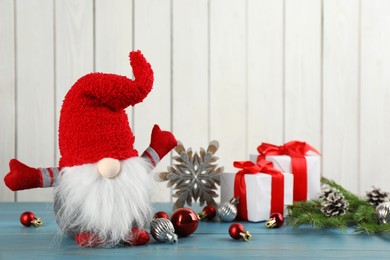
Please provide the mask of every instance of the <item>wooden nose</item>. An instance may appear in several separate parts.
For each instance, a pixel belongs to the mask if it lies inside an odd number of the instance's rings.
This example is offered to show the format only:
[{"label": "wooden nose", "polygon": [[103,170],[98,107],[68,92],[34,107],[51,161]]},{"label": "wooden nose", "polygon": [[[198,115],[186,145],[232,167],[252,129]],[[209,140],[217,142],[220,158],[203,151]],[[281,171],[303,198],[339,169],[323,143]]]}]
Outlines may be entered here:
[{"label": "wooden nose", "polygon": [[98,163],[97,167],[97,171],[104,177],[108,178],[112,178],[118,175],[121,169],[121,166],[120,161],[112,158],[102,158]]}]

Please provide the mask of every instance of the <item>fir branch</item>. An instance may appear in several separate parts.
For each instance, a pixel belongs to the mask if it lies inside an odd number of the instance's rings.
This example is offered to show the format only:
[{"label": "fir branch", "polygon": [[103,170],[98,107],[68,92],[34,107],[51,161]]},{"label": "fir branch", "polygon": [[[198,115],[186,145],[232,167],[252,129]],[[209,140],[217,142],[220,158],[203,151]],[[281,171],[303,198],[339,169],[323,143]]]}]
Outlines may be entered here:
[{"label": "fir branch", "polygon": [[356,223],[377,223],[376,212],[375,214],[375,209],[373,206],[369,205],[360,205],[355,212],[353,219]]},{"label": "fir branch", "polygon": [[[292,228],[298,228],[299,226],[308,224],[317,229],[332,228],[337,228],[342,230],[346,229],[348,225],[348,221],[344,216],[330,217],[325,216],[320,210],[319,206],[311,208],[304,206],[300,205],[296,205],[295,204],[289,207],[289,216],[287,219],[288,223],[294,227]],[[316,205],[316,202],[308,201],[312,205]],[[299,204],[303,204],[300,201]]]},{"label": "fir branch", "polygon": [[310,200],[308,201],[303,201],[305,202],[300,201],[298,202],[294,202],[292,206],[291,204],[288,208],[291,210],[294,210],[294,212],[305,211],[309,211],[318,209],[319,212],[320,210],[321,204],[320,200]]},{"label": "fir branch", "polygon": [[349,204],[349,210],[344,215],[329,217],[325,216],[321,211],[321,200],[313,200],[302,202],[296,202],[292,205],[288,206],[288,215],[287,222],[295,228],[297,228],[302,225],[310,225],[314,228],[320,229],[329,228],[336,228],[344,230],[350,225],[354,226],[356,232],[360,233],[371,234],[369,235],[390,232],[390,223],[386,224],[379,224],[377,220],[375,209],[369,202],[355,195],[335,182],[322,177],[321,182],[335,188],[342,193]]},{"label": "fir branch", "polygon": [[382,234],[390,231],[390,223],[385,224],[381,224],[368,222],[364,222],[356,225],[356,227],[355,232],[369,234],[367,235]]}]

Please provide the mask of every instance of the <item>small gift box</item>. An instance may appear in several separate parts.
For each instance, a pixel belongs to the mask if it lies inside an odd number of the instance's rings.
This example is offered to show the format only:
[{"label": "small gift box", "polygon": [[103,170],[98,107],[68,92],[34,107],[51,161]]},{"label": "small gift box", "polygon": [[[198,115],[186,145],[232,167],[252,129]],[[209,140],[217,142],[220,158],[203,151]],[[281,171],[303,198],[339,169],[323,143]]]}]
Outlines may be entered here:
[{"label": "small gift box", "polygon": [[258,165],[248,161],[249,162],[234,162],[235,167],[242,169],[236,173],[222,173],[220,177],[221,189],[221,202],[225,202],[234,197],[240,197],[239,202],[237,206],[239,219],[255,222],[264,221],[269,219],[270,214],[278,212],[284,214],[286,205],[291,205],[293,201],[293,175],[290,173],[283,173],[271,167],[270,163]]},{"label": "small gift box", "polygon": [[283,172],[288,172],[294,175],[293,201],[304,201],[313,199],[317,199],[321,190],[320,186],[321,172],[321,160],[320,153],[314,148],[304,142],[292,141],[280,146],[273,145],[271,144],[263,143],[258,147],[259,155],[250,155],[250,160],[254,162],[261,160],[266,160],[272,162],[273,167]]}]

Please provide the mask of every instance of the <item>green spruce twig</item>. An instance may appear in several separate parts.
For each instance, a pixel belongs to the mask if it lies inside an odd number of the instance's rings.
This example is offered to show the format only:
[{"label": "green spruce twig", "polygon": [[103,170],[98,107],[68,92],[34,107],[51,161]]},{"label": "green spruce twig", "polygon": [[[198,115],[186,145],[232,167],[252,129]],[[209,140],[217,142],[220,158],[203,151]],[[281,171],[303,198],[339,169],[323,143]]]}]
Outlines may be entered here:
[{"label": "green spruce twig", "polygon": [[379,224],[376,217],[375,208],[363,199],[347,190],[335,182],[326,178],[322,178],[321,183],[326,184],[338,190],[342,193],[349,204],[349,208],[345,215],[328,217],[321,212],[321,200],[311,200],[303,202],[296,202],[292,205],[288,206],[288,215],[287,222],[295,228],[297,228],[303,225],[310,225],[314,228],[320,229],[329,228],[336,228],[342,230],[346,230],[348,226],[353,226],[356,232],[370,234],[378,234],[390,231],[390,224]]}]

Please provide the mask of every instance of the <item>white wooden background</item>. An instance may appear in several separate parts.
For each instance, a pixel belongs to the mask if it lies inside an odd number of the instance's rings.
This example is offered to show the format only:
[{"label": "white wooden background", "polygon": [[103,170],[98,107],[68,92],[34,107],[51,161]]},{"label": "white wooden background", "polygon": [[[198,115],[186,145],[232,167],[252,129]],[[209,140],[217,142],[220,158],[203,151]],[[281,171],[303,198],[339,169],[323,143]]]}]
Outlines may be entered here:
[{"label": "white wooden background", "polygon": [[[352,191],[362,195],[374,185],[390,192],[390,1],[384,0],[110,0],[57,0],[0,0],[0,178],[8,172],[8,161],[14,157],[31,166],[40,167],[58,165],[57,124],[62,100],[67,91],[78,78],[91,71],[108,72],[131,76],[127,55],[131,49],[141,49],[153,65],[156,79],[154,89],[143,103],[128,111],[133,131],[136,136],[136,148],[141,151],[148,146],[152,124],[159,123],[163,128],[172,130],[179,140],[196,150],[207,145],[213,139],[220,141],[220,164],[231,172],[233,160],[246,160],[261,142],[281,143],[294,139],[307,141],[323,153],[323,175],[339,182]],[[46,201],[52,199],[52,189],[12,193],[0,182],[0,201]],[[170,201],[170,192],[163,183],[158,185],[155,200]],[[167,157],[157,170],[164,170],[171,160]]]}]

